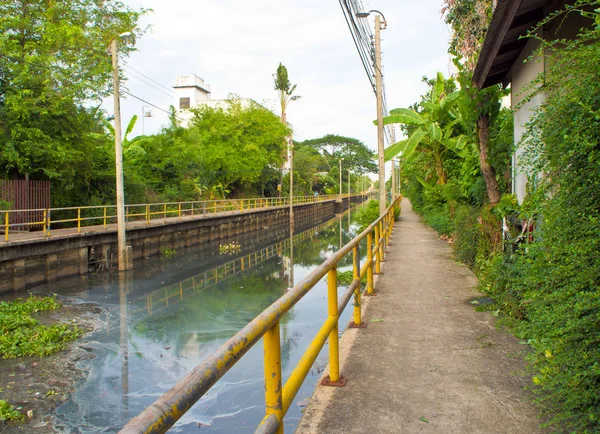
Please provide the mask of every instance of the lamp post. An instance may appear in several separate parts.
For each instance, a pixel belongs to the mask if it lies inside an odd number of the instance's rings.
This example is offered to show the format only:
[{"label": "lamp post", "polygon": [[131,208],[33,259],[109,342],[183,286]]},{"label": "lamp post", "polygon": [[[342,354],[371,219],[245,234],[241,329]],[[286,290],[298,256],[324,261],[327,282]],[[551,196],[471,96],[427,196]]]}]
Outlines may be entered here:
[{"label": "lamp post", "polygon": [[[380,30],[386,28],[387,24],[384,15],[380,12],[376,10],[372,10],[368,12],[360,12],[355,15],[359,18],[365,18],[375,11],[375,20],[375,56],[376,92],[377,114],[378,142],[378,155],[379,177],[379,205],[380,215],[384,215],[386,211],[385,176],[384,145],[383,112],[382,76],[381,67],[381,58],[380,35]],[[380,18],[384,19],[382,22]]]},{"label": "lamp post", "polygon": [[128,258],[127,252],[125,226],[125,213],[124,192],[122,142],[121,131],[120,96],[119,70],[118,63],[118,39],[130,36],[132,34],[127,32],[115,37],[111,42],[112,65],[114,100],[114,124],[116,173],[117,218],[118,264],[118,270],[121,271],[132,268],[131,258]]},{"label": "lamp post", "polygon": [[342,202],[342,166],[343,158],[340,158],[339,163],[339,201]]},{"label": "lamp post", "polygon": [[348,206],[350,206],[351,188],[351,170],[352,169],[348,168]]}]

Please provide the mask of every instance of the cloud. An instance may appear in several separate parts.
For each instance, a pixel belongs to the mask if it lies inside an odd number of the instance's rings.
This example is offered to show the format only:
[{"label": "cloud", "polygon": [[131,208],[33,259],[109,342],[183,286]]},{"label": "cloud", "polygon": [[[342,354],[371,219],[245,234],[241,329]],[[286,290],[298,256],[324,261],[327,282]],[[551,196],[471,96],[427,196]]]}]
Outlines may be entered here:
[{"label": "cloud", "polygon": [[[190,0],[126,0],[127,4],[135,8],[149,8],[155,11],[145,17],[142,25],[152,25],[151,30],[139,41],[138,50],[128,61],[129,66],[170,88],[176,75],[186,75],[192,72],[202,77],[212,88],[213,98],[223,98],[232,93],[259,101],[275,101],[272,76],[279,62],[287,66],[291,82],[298,85],[297,93],[303,97],[290,105],[288,114],[297,138],[302,140],[333,133],[355,137],[376,149],[376,129],[371,122],[375,117],[375,98],[353,42],[338,2],[315,0],[264,0],[257,2],[238,0],[212,0],[199,2]],[[413,104],[425,90],[420,77],[448,71],[447,30],[439,14],[441,0],[405,1],[380,0],[367,2],[366,9],[376,8],[385,13],[389,28],[382,32],[382,46],[388,105],[389,109]],[[164,109],[175,102],[175,98],[126,74],[129,78],[127,86],[130,92]],[[153,117],[144,119],[145,133],[155,132],[167,122],[167,114],[153,108]],[[140,115],[143,103],[130,97],[121,104],[125,122],[134,114]],[[142,125],[139,121],[134,134],[142,134]],[[110,113],[113,106],[109,103],[104,105]]]}]

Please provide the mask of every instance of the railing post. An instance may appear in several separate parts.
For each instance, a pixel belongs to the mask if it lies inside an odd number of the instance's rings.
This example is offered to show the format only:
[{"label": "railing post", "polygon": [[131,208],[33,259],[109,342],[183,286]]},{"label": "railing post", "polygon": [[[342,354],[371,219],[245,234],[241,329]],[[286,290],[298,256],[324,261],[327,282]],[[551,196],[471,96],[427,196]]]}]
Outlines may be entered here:
[{"label": "railing post", "polygon": [[82,209],[78,208],[77,213],[77,232],[80,233],[81,223],[81,210]]},{"label": "railing post", "polygon": [[386,253],[388,252],[389,240],[390,240],[391,228],[390,213],[388,212],[386,216]]},{"label": "railing post", "polygon": [[47,214],[47,229],[46,227],[47,232],[47,236],[50,236],[51,224],[51,209],[48,209]]},{"label": "railing post", "polygon": [[46,223],[47,221],[47,209],[44,209],[43,214],[43,223],[42,221],[43,228],[43,232],[45,238],[47,235]]},{"label": "railing post", "polygon": [[373,233],[369,232],[367,236],[367,259],[368,263],[367,274],[367,294],[371,296],[374,294],[373,273]]},{"label": "railing post", "polygon": [[206,215],[207,211],[207,207],[206,202],[201,203],[203,204],[203,215]]},{"label": "railing post", "polygon": [[328,280],[328,315],[335,318],[336,322],[329,335],[329,375],[324,378],[321,383],[323,385],[340,387],[346,385],[346,379],[340,375],[339,360],[339,335],[338,337],[339,327],[338,298],[337,289],[337,267],[333,267],[328,273],[327,282]]},{"label": "railing post", "polygon": [[281,369],[280,327],[278,320],[265,334],[263,338],[264,342],[264,367],[265,389],[266,416],[273,414],[279,420],[279,427],[276,433],[283,434],[283,389]]},{"label": "railing post", "polygon": [[353,320],[350,324],[350,328],[365,328],[366,324],[362,322],[361,313],[361,288],[360,263],[359,246],[357,243],[353,250],[353,280],[358,281],[358,285],[354,291],[354,299]]},{"label": "railing post", "polygon": [[384,222],[385,218],[380,221],[379,226],[379,231],[381,244],[379,244],[380,258],[380,262],[384,262],[385,260],[385,231]]},{"label": "railing post", "polygon": [[375,227],[375,248],[376,260],[375,273],[380,275],[381,271],[381,252],[379,247],[380,239],[380,223],[378,223]]},{"label": "railing post", "polygon": [[192,202],[191,205],[191,215],[193,218],[194,214],[194,202]]},{"label": "railing post", "polygon": [[181,203],[178,203],[178,219],[180,222],[181,218]]},{"label": "railing post", "polygon": [[164,222],[166,222],[167,209],[167,205],[166,202],[163,206],[163,214]]},{"label": "railing post", "polygon": [[103,225],[104,229],[106,229],[107,221],[107,208],[106,205],[103,209]]},{"label": "railing post", "polygon": [[5,241],[8,242],[9,238],[9,213],[7,210],[5,213]]},{"label": "railing post", "polygon": [[147,204],[146,207],[146,222],[148,226],[150,223],[150,204]]}]

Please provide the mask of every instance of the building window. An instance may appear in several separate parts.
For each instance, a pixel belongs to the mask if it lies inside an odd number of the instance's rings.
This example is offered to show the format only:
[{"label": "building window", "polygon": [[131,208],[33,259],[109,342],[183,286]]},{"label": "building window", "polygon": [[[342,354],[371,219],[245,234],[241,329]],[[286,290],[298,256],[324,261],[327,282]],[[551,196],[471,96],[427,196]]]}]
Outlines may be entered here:
[{"label": "building window", "polygon": [[189,109],[190,107],[190,98],[188,97],[184,98],[180,98],[180,109]]}]

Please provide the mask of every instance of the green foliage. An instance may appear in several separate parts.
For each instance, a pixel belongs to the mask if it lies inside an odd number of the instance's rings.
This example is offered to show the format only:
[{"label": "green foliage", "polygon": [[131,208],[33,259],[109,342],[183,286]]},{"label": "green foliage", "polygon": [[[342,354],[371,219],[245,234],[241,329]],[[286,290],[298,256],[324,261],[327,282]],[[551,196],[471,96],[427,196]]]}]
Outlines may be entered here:
[{"label": "green foliage", "polygon": [[[354,275],[352,270],[348,270],[346,271],[338,271],[337,277],[338,285],[345,286],[350,286],[354,280]],[[362,284],[366,285],[367,281],[367,277],[365,274],[361,279],[361,284]]]},{"label": "green foliage", "polygon": [[280,100],[281,110],[283,120],[285,121],[285,114],[287,106],[290,100],[300,98],[297,96],[292,96],[297,86],[298,85],[292,85],[288,77],[288,72],[286,67],[280,63],[275,74],[273,75],[274,81],[274,89],[278,91]]},{"label": "green foliage", "polygon": [[458,113],[456,108],[457,100],[460,96],[459,92],[455,91],[455,84],[452,79],[446,80],[441,73],[438,73],[435,80],[431,80],[429,94],[424,96],[422,102],[413,109],[400,108],[392,110],[389,116],[384,117],[384,124],[400,123],[406,127],[409,137],[394,144],[386,149],[385,156],[387,161],[399,154],[408,163],[415,161],[416,154],[426,157],[428,165],[435,170],[435,175],[428,171],[422,178],[429,182],[434,177],[437,184],[445,184],[447,180],[447,171],[445,160],[455,158],[447,153],[453,153],[462,158],[467,150],[468,138],[456,130]]},{"label": "green foliage", "polygon": [[[528,126],[526,158],[531,172],[545,174],[535,182],[536,190],[522,207],[524,217],[538,216],[536,233],[532,242],[515,253],[496,257],[484,274],[483,285],[496,299],[504,311],[516,320],[515,331],[534,348],[530,360],[535,372],[532,388],[555,429],[566,432],[591,433],[600,431],[600,257],[600,82],[597,77],[600,60],[600,27],[582,31],[576,39],[542,42],[542,49],[547,53],[545,75],[538,80],[544,84],[545,100]],[[600,22],[600,1],[580,2],[566,8],[571,15],[579,13]],[[563,14],[557,13],[550,16],[545,25],[554,19],[562,20]],[[595,12],[583,8],[591,4]]]},{"label": "green foliage", "polygon": [[284,140],[290,131],[274,114],[256,104],[243,107],[235,97],[224,110],[205,106],[194,110],[194,115],[188,128],[181,128],[175,122],[155,135],[135,138],[127,141],[130,152],[124,160],[126,195],[127,201],[147,202],[176,201],[207,199],[221,199],[231,194],[239,197],[246,193],[255,196],[264,194],[270,183],[280,178],[277,169],[282,162]]},{"label": "green foliage", "polygon": [[466,68],[470,71],[474,70],[485,35],[487,29],[492,16],[492,12],[495,4],[494,0],[444,0],[444,6],[442,9],[446,23],[450,25],[451,29],[450,51],[463,58]]},{"label": "green foliage", "polygon": [[379,201],[375,200],[370,200],[365,207],[360,210],[355,216],[355,221],[359,226],[359,233],[363,231],[372,223],[379,217]]},{"label": "green foliage", "polygon": [[6,422],[10,422],[12,421],[17,422],[21,422],[25,420],[25,416],[17,410],[11,405],[6,401],[0,399],[0,421]]},{"label": "green foliage", "polygon": [[26,356],[46,356],[64,349],[66,342],[76,339],[82,332],[78,327],[64,324],[55,324],[50,326],[40,325],[37,320],[32,317],[34,313],[57,309],[62,306],[56,302],[54,297],[40,297],[30,296],[27,300],[18,299],[12,302],[0,302],[0,357],[7,359]]},{"label": "green foliage", "polygon": [[[89,175],[90,151],[98,144],[88,135],[94,131],[96,110],[83,108],[83,104],[106,96],[110,93],[111,61],[107,50],[111,40],[124,32],[132,32],[138,36],[144,33],[137,28],[137,23],[143,11],[135,11],[114,0],[104,1],[80,0],[76,2],[32,2],[24,1],[4,2],[0,3],[0,71],[0,145],[3,151],[0,157],[0,171],[14,178],[28,173],[35,179],[56,179],[63,183],[73,183],[77,176]],[[121,43],[121,51],[124,56],[133,49],[132,41]]]}]

